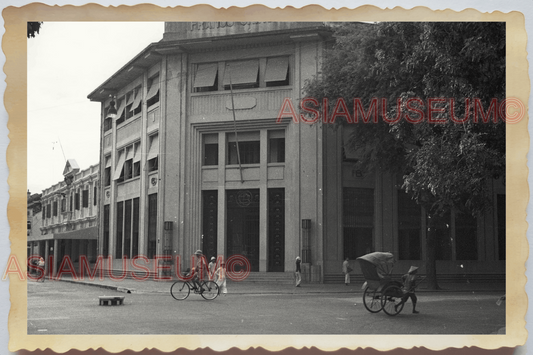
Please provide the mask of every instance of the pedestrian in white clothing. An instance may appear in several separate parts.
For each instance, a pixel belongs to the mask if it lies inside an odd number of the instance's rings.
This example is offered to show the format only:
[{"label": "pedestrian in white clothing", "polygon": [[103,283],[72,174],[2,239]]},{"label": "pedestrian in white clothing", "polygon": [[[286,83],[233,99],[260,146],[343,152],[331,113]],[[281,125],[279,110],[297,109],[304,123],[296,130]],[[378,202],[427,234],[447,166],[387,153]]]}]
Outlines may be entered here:
[{"label": "pedestrian in white clothing", "polygon": [[346,286],[348,286],[350,282],[350,273],[352,270],[349,266],[349,258],[346,258],[342,265],[342,270],[345,275],[345,282]]},{"label": "pedestrian in white clothing", "polygon": [[223,294],[227,294],[226,279],[226,271],[225,264],[226,263],[222,262],[220,267],[214,272],[215,281],[219,288],[219,293]]},{"label": "pedestrian in white clothing", "polygon": [[209,276],[208,274],[209,280],[213,280],[214,274],[215,273],[216,261],[215,257],[211,257],[210,262],[208,266],[209,266]]}]

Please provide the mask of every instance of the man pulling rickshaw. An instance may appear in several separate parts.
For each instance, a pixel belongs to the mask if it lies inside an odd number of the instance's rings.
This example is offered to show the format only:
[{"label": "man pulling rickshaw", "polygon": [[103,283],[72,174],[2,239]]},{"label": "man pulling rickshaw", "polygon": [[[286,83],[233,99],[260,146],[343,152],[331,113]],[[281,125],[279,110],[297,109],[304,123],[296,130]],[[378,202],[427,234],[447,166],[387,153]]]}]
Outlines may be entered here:
[{"label": "man pulling rickshaw", "polygon": [[403,278],[403,283],[392,279],[391,277],[394,264],[394,257],[391,253],[385,252],[374,252],[362,256],[356,259],[360,265],[365,281],[363,287],[364,291],[363,296],[363,303],[366,309],[373,314],[382,311],[391,316],[395,316],[401,312],[406,301],[411,298],[413,305],[413,313],[418,313],[415,308],[417,300],[416,296],[414,292],[420,281],[415,274],[418,268],[413,266]]}]

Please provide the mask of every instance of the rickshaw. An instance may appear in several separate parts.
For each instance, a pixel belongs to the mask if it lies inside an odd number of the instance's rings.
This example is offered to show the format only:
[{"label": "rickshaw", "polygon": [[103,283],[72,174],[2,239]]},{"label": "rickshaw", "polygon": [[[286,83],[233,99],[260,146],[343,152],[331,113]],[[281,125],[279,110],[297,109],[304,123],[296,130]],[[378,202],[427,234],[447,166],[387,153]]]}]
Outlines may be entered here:
[{"label": "rickshaw", "polygon": [[386,252],[374,252],[362,256],[356,259],[359,263],[366,282],[363,285],[364,292],[363,297],[363,303],[366,309],[372,313],[377,313],[383,310],[388,316],[394,316],[400,313],[405,305],[400,301],[403,295],[401,282],[392,280],[391,275],[394,265],[394,258],[393,254]]}]

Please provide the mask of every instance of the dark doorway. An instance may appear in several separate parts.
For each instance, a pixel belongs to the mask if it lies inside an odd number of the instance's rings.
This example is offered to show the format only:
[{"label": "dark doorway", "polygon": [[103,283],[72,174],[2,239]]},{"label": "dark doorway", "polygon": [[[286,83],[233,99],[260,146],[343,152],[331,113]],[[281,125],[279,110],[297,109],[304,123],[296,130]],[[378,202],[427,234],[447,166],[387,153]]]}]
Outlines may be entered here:
[{"label": "dark doorway", "polygon": [[202,249],[207,258],[217,257],[217,222],[218,208],[217,210],[218,202],[218,192],[214,190],[212,191],[203,191],[203,242]]},{"label": "dark doorway", "polygon": [[268,189],[268,219],[269,223],[268,236],[268,271],[273,272],[284,272],[284,262],[285,228],[284,224],[285,218],[285,204],[284,189],[280,188]]},{"label": "dark doorway", "polygon": [[259,204],[260,198],[258,189],[252,189],[248,190],[229,190],[226,192],[227,216],[227,239],[226,253],[227,259],[233,255],[241,255],[247,258],[251,265],[251,271],[259,271]]}]

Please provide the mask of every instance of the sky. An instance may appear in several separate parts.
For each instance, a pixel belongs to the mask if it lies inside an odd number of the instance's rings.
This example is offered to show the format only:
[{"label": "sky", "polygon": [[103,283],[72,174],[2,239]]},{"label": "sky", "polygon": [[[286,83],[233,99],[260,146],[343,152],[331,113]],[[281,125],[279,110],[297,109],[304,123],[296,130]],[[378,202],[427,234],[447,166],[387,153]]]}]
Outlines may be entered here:
[{"label": "sky", "polygon": [[37,37],[27,39],[28,67],[28,99],[27,103],[28,117],[27,141],[28,145],[27,168],[28,188],[31,193],[40,193],[47,188],[63,181],[63,172],[67,159],[75,159],[82,171],[99,162],[100,103],[90,101],[86,96],[95,89],[151,43],[162,40],[164,29],[164,22],[44,22]]}]

